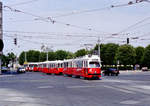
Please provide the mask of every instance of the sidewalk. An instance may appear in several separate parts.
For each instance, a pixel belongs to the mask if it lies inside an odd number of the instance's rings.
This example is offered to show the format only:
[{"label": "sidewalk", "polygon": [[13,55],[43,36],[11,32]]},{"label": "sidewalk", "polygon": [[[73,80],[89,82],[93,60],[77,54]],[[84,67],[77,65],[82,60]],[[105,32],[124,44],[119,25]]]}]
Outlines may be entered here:
[{"label": "sidewalk", "polygon": [[0,73],[0,78],[4,77],[15,76],[10,74],[11,75],[1,74]]},{"label": "sidewalk", "polygon": [[138,73],[142,72],[142,70],[120,70],[120,73],[136,73],[134,72]]}]

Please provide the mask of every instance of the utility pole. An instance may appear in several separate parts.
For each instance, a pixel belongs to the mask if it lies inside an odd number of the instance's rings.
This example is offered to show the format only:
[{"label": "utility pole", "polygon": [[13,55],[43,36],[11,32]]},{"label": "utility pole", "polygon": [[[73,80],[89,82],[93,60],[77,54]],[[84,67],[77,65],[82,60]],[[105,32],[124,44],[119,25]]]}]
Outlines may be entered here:
[{"label": "utility pole", "polygon": [[[4,39],[3,38],[2,25],[3,27],[2,23],[2,19],[3,21],[2,16],[2,2],[0,2],[0,40]],[[2,64],[1,59],[2,51],[0,51],[0,75],[1,73],[1,62]],[[2,43],[1,46],[3,43],[2,41]],[[2,48],[3,48],[3,47],[2,46]]]},{"label": "utility pole", "polygon": [[127,38],[127,44],[129,44],[129,38]]},{"label": "utility pole", "polygon": [[25,52],[25,62],[27,62],[27,58],[26,51]]},{"label": "utility pole", "polygon": [[98,37],[98,55],[100,58],[100,37]]},{"label": "utility pole", "polygon": [[100,54],[101,56],[100,51],[100,37],[98,37],[98,55],[100,59],[100,67],[101,65],[101,59]]},{"label": "utility pole", "polygon": [[47,51],[47,62],[48,60],[48,49]]}]

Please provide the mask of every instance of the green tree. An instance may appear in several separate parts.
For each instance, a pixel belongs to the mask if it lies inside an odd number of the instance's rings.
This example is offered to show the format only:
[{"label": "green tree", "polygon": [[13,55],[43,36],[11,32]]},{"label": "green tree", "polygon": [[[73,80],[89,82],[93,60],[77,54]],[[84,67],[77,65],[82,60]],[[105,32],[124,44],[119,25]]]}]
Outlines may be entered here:
[{"label": "green tree", "polygon": [[69,53],[63,50],[58,50],[54,53],[56,53],[56,59],[58,60],[62,60],[67,59],[68,54]]},{"label": "green tree", "polygon": [[68,54],[67,59],[71,59],[75,57],[75,55],[71,52],[67,52]]},{"label": "green tree", "polygon": [[56,56],[55,52],[51,51],[52,52],[48,52],[48,60],[51,61],[56,60]]},{"label": "green tree", "polygon": [[[115,61],[115,57],[117,50],[119,46],[118,44],[110,43],[106,44],[101,44],[100,47],[100,54],[102,62],[102,64],[109,65],[115,64],[116,62]],[[97,51],[98,51],[98,45],[96,45],[97,46],[93,49]]]},{"label": "green tree", "polygon": [[128,44],[124,45],[123,45],[119,47],[116,55],[116,59],[120,61],[120,64],[122,64],[126,66],[127,65],[131,65],[135,64],[135,59],[136,53],[134,48],[130,45],[126,45]]},{"label": "green tree", "polygon": [[19,64],[22,65],[24,64],[25,60],[25,52],[23,51],[19,56]]},{"label": "green tree", "polygon": [[142,58],[144,54],[144,49],[145,51],[144,47],[138,46],[140,47],[136,47],[135,49],[136,53],[136,58],[135,56],[136,62],[136,64],[140,64],[141,66],[142,62]]},{"label": "green tree", "polygon": [[148,45],[145,49],[144,55],[142,59],[142,66],[145,66],[150,67],[150,45]]},{"label": "green tree", "polygon": [[44,52],[40,52],[39,61],[41,62],[46,61],[46,53]]},{"label": "green tree", "polygon": [[76,52],[75,53],[75,57],[78,57],[83,56],[89,53],[88,52],[88,51],[84,49],[81,49]]},{"label": "green tree", "polygon": [[27,61],[30,62],[38,62],[39,60],[40,52],[39,51],[31,50],[27,52]]},{"label": "green tree", "polygon": [[16,58],[16,55],[12,52],[7,54],[9,61],[10,61],[14,62]]},{"label": "green tree", "polygon": [[8,56],[2,54],[3,55],[0,55],[1,60],[2,58],[2,66],[6,66],[7,67],[9,63],[10,60],[9,60]]},{"label": "green tree", "polygon": [[[39,51],[31,50],[27,52],[26,51],[27,62],[39,62],[40,54],[40,52]],[[19,64],[23,65],[23,64],[25,61],[25,52],[23,51],[19,56]]]}]

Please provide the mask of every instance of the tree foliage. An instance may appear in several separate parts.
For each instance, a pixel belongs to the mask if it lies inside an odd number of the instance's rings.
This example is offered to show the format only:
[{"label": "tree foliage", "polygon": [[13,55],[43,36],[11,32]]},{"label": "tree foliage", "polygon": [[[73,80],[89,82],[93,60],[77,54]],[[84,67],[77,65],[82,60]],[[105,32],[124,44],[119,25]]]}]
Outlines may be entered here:
[{"label": "tree foliage", "polygon": [[[103,64],[111,65],[117,63],[115,61],[115,57],[117,50],[119,46],[119,45],[113,43],[109,43],[107,44],[101,44],[100,47],[100,56],[102,61],[102,65]],[[97,44],[94,50],[98,51],[98,46]]]},{"label": "tree foliage", "polygon": [[56,59],[58,60],[62,60],[67,59],[68,55],[68,52],[63,50],[58,50],[54,53],[56,53]]},{"label": "tree foliage", "polygon": [[24,51],[20,54],[19,59],[19,64],[22,65],[24,64],[25,60],[25,52]]},{"label": "tree foliage", "polygon": [[148,45],[145,49],[144,55],[142,59],[142,65],[145,66],[150,67],[150,45]]},{"label": "tree foliage", "polygon": [[52,51],[50,52],[48,52],[48,60],[51,61],[56,60],[56,53]]},{"label": "tree foliage", "polygon": [[46,53],[44,52],[40,52],[39,59],[40,62],[46,61]]},{"label": "tree foliage", "polygon": [[8,53],[7,55],[2,54],[0,57],[2,60],[2,66],[8,66],[8,65],[11,61],[12,63],[15,62],[16,59],[16,55],[15,54],[11,52],[12,53]]},{"label": "tree foliage", "polygon": [[85,55],[88,54],[88,51],[84,49],[81,49],[76,52],[75,53],[75,57],[80,57]]},{"label": "tree foliage", "polygon": [[116,55],[116,59],[120,61],[120,64],[127,65],[131,65],[135,64],[135,59],[136,53],[134,48],[130,45],[123,45],[119,47]]},{"label": "tree foliage", "polygon": [[144,53],[144,49],[145,51],[144,47],[138,46],[140,47],[136,47],[135,49],[136,55],[135,60],[136,58],[136,64],[140,64],[141,66],[142,62],[142,60]]},{"label": "tree foliage", "polygon": [[[135,48],[130,45],[122,45],[120,46],[116,44],[112,43],[107,43],[109,44],[101,44],[100,47],[100,52],[102,63],[102,64],[107,65],[111,65],[116,64],[116,61],[119,60],[120,62],[120,64],[127,65],[141,64],[144,66],[149,66],[150,68],[150,45],[145,48],[143,47],[137,47]],[[84,49],[80,49],[74,53],[62,50],[58,50],[54,52],[52,51],[48,52],[48,59],[49,61],[58,60],[70,59],[73,58],[83,56],[89,53],[89,51],[88,51]],[[41,62],[46,61],[47,54],[45,53],[47,52],[41,52],[33,50],[28,50],[30,51],[26,52],[27,57],[27,61],[30,62]],[[11,61],[14,61],[16,57],[13,53],[9,53],[8,56],[4,56],[2,57],[4,62],[4,64],[8,64],[10,60]],[[24,63],[25,59],[25,52],[22,52],[19,57],[19,63],[22,64]],[[97,53],[98,49],[98,45],[96,45],[90,52],[91,53],[96,52],[93,54],[99,54]]]},{"label": "tree foliage", "polygon": [[39,51],[31,50],[27,52],[27,61],[30,62],[38,62],[39,61],[39,57],[40,53]]}]

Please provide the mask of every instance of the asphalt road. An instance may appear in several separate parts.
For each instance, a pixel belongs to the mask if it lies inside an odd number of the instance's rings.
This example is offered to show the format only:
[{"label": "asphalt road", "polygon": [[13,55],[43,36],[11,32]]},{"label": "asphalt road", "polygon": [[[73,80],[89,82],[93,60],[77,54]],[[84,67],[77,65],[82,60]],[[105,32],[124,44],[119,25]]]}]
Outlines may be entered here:
[{"label": "asphalt road", "polygon": [[101,80],[84,80],[79,78],[75,78],[52,75],[47,75],[42,73],[36,72],[29,72],[25,74],[13,75],[0,75],[0,106],[150,106],[150,72],[125,72],[121,73],[118,77],[114,76],[108,76],[104,77],[103,76]]}]

